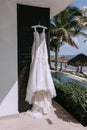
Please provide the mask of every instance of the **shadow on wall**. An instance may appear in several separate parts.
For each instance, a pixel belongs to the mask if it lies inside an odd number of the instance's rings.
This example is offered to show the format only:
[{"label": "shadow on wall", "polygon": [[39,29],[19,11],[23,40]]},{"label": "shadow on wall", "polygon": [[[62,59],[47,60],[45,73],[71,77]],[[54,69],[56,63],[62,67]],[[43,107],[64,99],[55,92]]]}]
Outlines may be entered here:
[{"label": "shadow on wall", "polygon": [[18,112],[18,82],[17,80],[13,86],[12,86],[10,91],[8,93],[3,100],[0,105],[0,116],[13,114],[17,114]]}]

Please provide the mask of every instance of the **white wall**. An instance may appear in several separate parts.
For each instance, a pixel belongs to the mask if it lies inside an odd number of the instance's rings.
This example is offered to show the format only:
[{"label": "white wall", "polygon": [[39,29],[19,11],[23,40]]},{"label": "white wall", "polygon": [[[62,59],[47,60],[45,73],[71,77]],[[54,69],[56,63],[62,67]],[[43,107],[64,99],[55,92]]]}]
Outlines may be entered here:
[{"label": "white wall", "polygon": [[18,92],[17,75],[17,19],[16,2],[9,0],[0,0],[0,115],[5,115],[18,113]]}]

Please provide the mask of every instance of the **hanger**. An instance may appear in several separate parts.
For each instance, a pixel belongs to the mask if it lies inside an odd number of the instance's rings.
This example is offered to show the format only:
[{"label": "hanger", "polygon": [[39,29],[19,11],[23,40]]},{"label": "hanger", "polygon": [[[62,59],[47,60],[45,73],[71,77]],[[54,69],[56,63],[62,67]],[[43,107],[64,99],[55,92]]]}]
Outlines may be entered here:
[{"label": "hanger", "polygon": [[40,25],[35,25],[31,27],[34,28],[42,28],[47,29],[47,27]]},{"label": "hanger", "polygon": [[38,25],[31,26],[33,27],[31,28],[40,28],[47,29],[47,27],[40,25],[40,21]]}]

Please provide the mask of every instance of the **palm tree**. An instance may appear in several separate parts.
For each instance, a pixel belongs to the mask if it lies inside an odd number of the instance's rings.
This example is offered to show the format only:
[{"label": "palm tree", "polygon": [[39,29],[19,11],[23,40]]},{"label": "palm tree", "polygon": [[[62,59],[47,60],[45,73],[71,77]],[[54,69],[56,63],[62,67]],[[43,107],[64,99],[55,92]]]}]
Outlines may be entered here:
[{"label": "palm tree", "polygon": [[[65,28],[59,28],[57,31],[57,35],[56,33],[57,37],[53,36],[53,37],[50,42],[51,47],[54,51],[55,49],[55,69],[57,72],[57,67],[58,69],[57,65],[58,67],[57,63],[57,60],[59,49],[63,44],[64,46],[65,41],[66,42],[70,45],[75,47],[78,48],[74,41],[70,36],[68,32]],[[53,30],[51,30],[51,35],[54,35],[55,31]]]},{"label": "palm tree", "polygon": [[[63,11],[59,14],[54,17],[52,23],[51,21],[50,30],[50,35],[51,37],[50,44],[53,49],[55,49],[55,68],[57,71],[57,62],[58,52],[60,47],[67,42],[68,44],[77,48],[78,48],[75,42],[72,38],[72,36],[81,35],[85,36],[86,38],[87,36],[87,34],[86,34],[82,32],[81,31],[82,27],[83,28],[82,24],[79,23],[80,19],[84,19],[82,20],[86,19],[84,18],[81,10],[75,7],[72,7],[70,6],[68,7]],[[78,16],[78,20],[77,18]]]}]

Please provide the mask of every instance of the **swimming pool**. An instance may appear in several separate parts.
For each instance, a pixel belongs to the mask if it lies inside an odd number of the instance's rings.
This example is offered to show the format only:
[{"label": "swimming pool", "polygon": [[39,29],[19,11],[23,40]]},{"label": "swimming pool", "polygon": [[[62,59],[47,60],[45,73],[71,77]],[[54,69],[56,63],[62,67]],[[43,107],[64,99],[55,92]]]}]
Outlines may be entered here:
[{"label": "swimming pool", "polygon": [[61,82],[73,82],[81,85],[82,86],[87,87],[87,81],[81,78],[77,78],[74,76],[60,72],[52,72],[52,77],[56,78],[57,79]]}]

